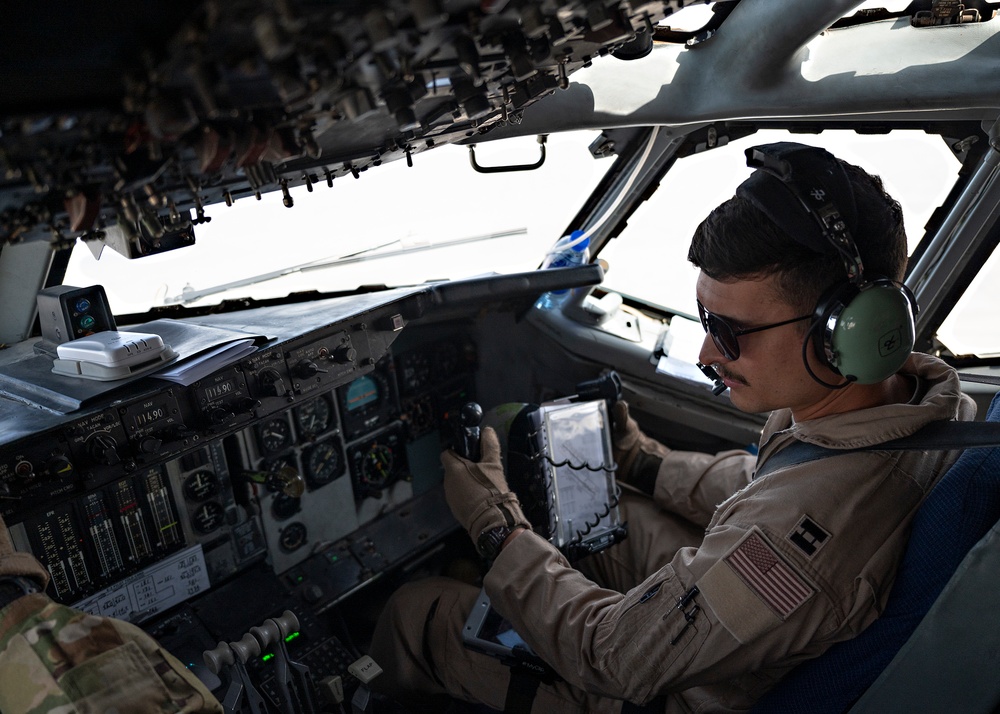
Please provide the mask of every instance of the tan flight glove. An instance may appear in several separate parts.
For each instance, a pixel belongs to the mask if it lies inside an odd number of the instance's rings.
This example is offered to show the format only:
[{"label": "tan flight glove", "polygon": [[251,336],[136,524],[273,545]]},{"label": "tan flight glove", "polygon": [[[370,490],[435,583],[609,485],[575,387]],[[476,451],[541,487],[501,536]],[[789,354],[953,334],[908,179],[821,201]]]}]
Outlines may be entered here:
[{"label": "tan flight glove", "polygon": [[38,582],[43,590],[48,584],[50,577],[47,570],[32,554],[15,550],[4,520],[0,516],[0,576],[22,576],[29,577]]},{"label": "tan flight glove", "polygon": [[516,495],[510,491],[506,481],[502,464],[500,446],[496,433],[490,426],[481,429],[480,444],[481,458],[479,462],[473,462],[459,456],[452,450],[442,451],[441,460],[444,470],[444,487],[446,500],[453,514],[479,548],[481,536],[499,526],[532,528],[524,514]]},{"label": "tan flight glove", "polygon": [[653,495],[660,466],[669,449],[643,433],[636,422],[629,414],[627,402],[622,400],[615,403],[613,410],[613,455],[617,465],[616,482],[627,484],[651,496]]}]

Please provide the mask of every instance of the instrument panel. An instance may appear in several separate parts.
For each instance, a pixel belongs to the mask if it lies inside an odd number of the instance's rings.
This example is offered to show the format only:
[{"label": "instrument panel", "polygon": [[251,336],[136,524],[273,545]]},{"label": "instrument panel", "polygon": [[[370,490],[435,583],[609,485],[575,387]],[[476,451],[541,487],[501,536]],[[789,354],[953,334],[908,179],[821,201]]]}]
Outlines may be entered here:
[{"label": "instrument panel", "polygon": [[[322,598],[311,587],[312,605],[330,605],[377,574],[369,562],[380,546],[357,547],[383,526],[378,521],[440,482],[439,450],[449,441],[446,416],[474,395],[475,347],[466,335],[448,335],[448,348],[411,340],[407,349],[392,348],[394,319],[368,315],[273,339],[248,356],[186,386],[144,379],[127,386],[124,399],[116,391],[66,415],[47,415],[45,427],[0,446],[0,506],[17,548],[32,552],[52,573],[51,597],[63,603],[92,608],[115,602],[115,614],[139,623],[187,599],[196,600],[217,585],[253,568],[264,567],[293,589],[309,571],[311,583],[325,582]],[[140,605],[128,605],[135,581],[169,582],[179,567],[201,571],[205,580],[182,596],[144,599]],[[453,522],[437,514],[431,540],[453,530]],[[433,356],[462,351],[461,364]],[[380,556],[374,560],[387,567],[394,559]],[[414,377],[414,364],[421,365],[419,380]],[[420,522],[423,540],[428,524]]]}]

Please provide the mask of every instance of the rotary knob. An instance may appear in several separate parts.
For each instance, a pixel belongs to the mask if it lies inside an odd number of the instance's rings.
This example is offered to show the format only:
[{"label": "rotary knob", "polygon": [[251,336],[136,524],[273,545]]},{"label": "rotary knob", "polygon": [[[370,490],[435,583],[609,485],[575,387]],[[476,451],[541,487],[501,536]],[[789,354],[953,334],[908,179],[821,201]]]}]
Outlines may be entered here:
[{"label": "rotary knob", "polygon": [[353,363],[357,356],[357,350],[348,344],[335,348],[332,352],[330,359],[334,362],[340,364]]},{"label": "rotary knob", "polygon": [[258,376],[258,383],[264,395],[280,397],[286,395],[287,389],[280,373],[274,368],[269,367],[262,370]]},{"label": "rotary knob", "polygon": [[87,440],[87,451],[90,457],[96,462],[105,465],[114,465],[121,462],[121,458],[118,452],[118,445],[117,441],[111,434],[105,433],[99,433],[94,435]]},{"label": "rotary knob", "polygon": [[293,372],[295,376],[301,379],[308,379],[318,374],[327,372],[328,371],[323,369],[315,362],[308,359],[301,359],[293,368]]}]

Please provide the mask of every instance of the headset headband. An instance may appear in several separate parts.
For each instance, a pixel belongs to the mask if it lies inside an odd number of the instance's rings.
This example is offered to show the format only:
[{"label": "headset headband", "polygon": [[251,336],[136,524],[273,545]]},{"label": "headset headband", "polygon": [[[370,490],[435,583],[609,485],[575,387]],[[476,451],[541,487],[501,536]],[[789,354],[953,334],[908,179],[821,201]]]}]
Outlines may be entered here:
[{"label": "headset headband", "polygon": [[[836,253],[842,258],[849,281],[857,285],[863,284],[863,265],[849,226],[857,226],[857,209],[851,184],[841,164],[827,150],[790,142],[779,142],[746,149],[747,165],[758,169],[736,189],[736,195],[749,201],[795,241],[818,253],[825,254]],[[788,202],[789,193],[795,198],[795,202]]]}]

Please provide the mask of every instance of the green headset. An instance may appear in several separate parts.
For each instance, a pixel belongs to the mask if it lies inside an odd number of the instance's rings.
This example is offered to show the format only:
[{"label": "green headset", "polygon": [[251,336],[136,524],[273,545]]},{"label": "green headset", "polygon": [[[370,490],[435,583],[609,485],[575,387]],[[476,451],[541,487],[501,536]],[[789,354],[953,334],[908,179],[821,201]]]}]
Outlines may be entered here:
[{"label": "green headset", "polygon": [[851,234],[851,227],[857,227],[857,208],[851,184],[839,160],[823,149],[790,142],[779,142],[746,149],[747,165],[759,169],[736,190],[737,196],[749,201],[795,241],[818,253],[840,255],[845,267],[847,280],[836,283],[823,293],[817,303],[810,332],[820,360],[847,380],[841,384],[829,384],[814,374],[808,363],[803,344],[803,359],[812,378],[828,388],[840,388],[852,382],[874,385],[897,372],[907,359],[914,344],[914,315],[917,309],[913,295],[906,286],[881,276],[865,276],[861,258]]}]

